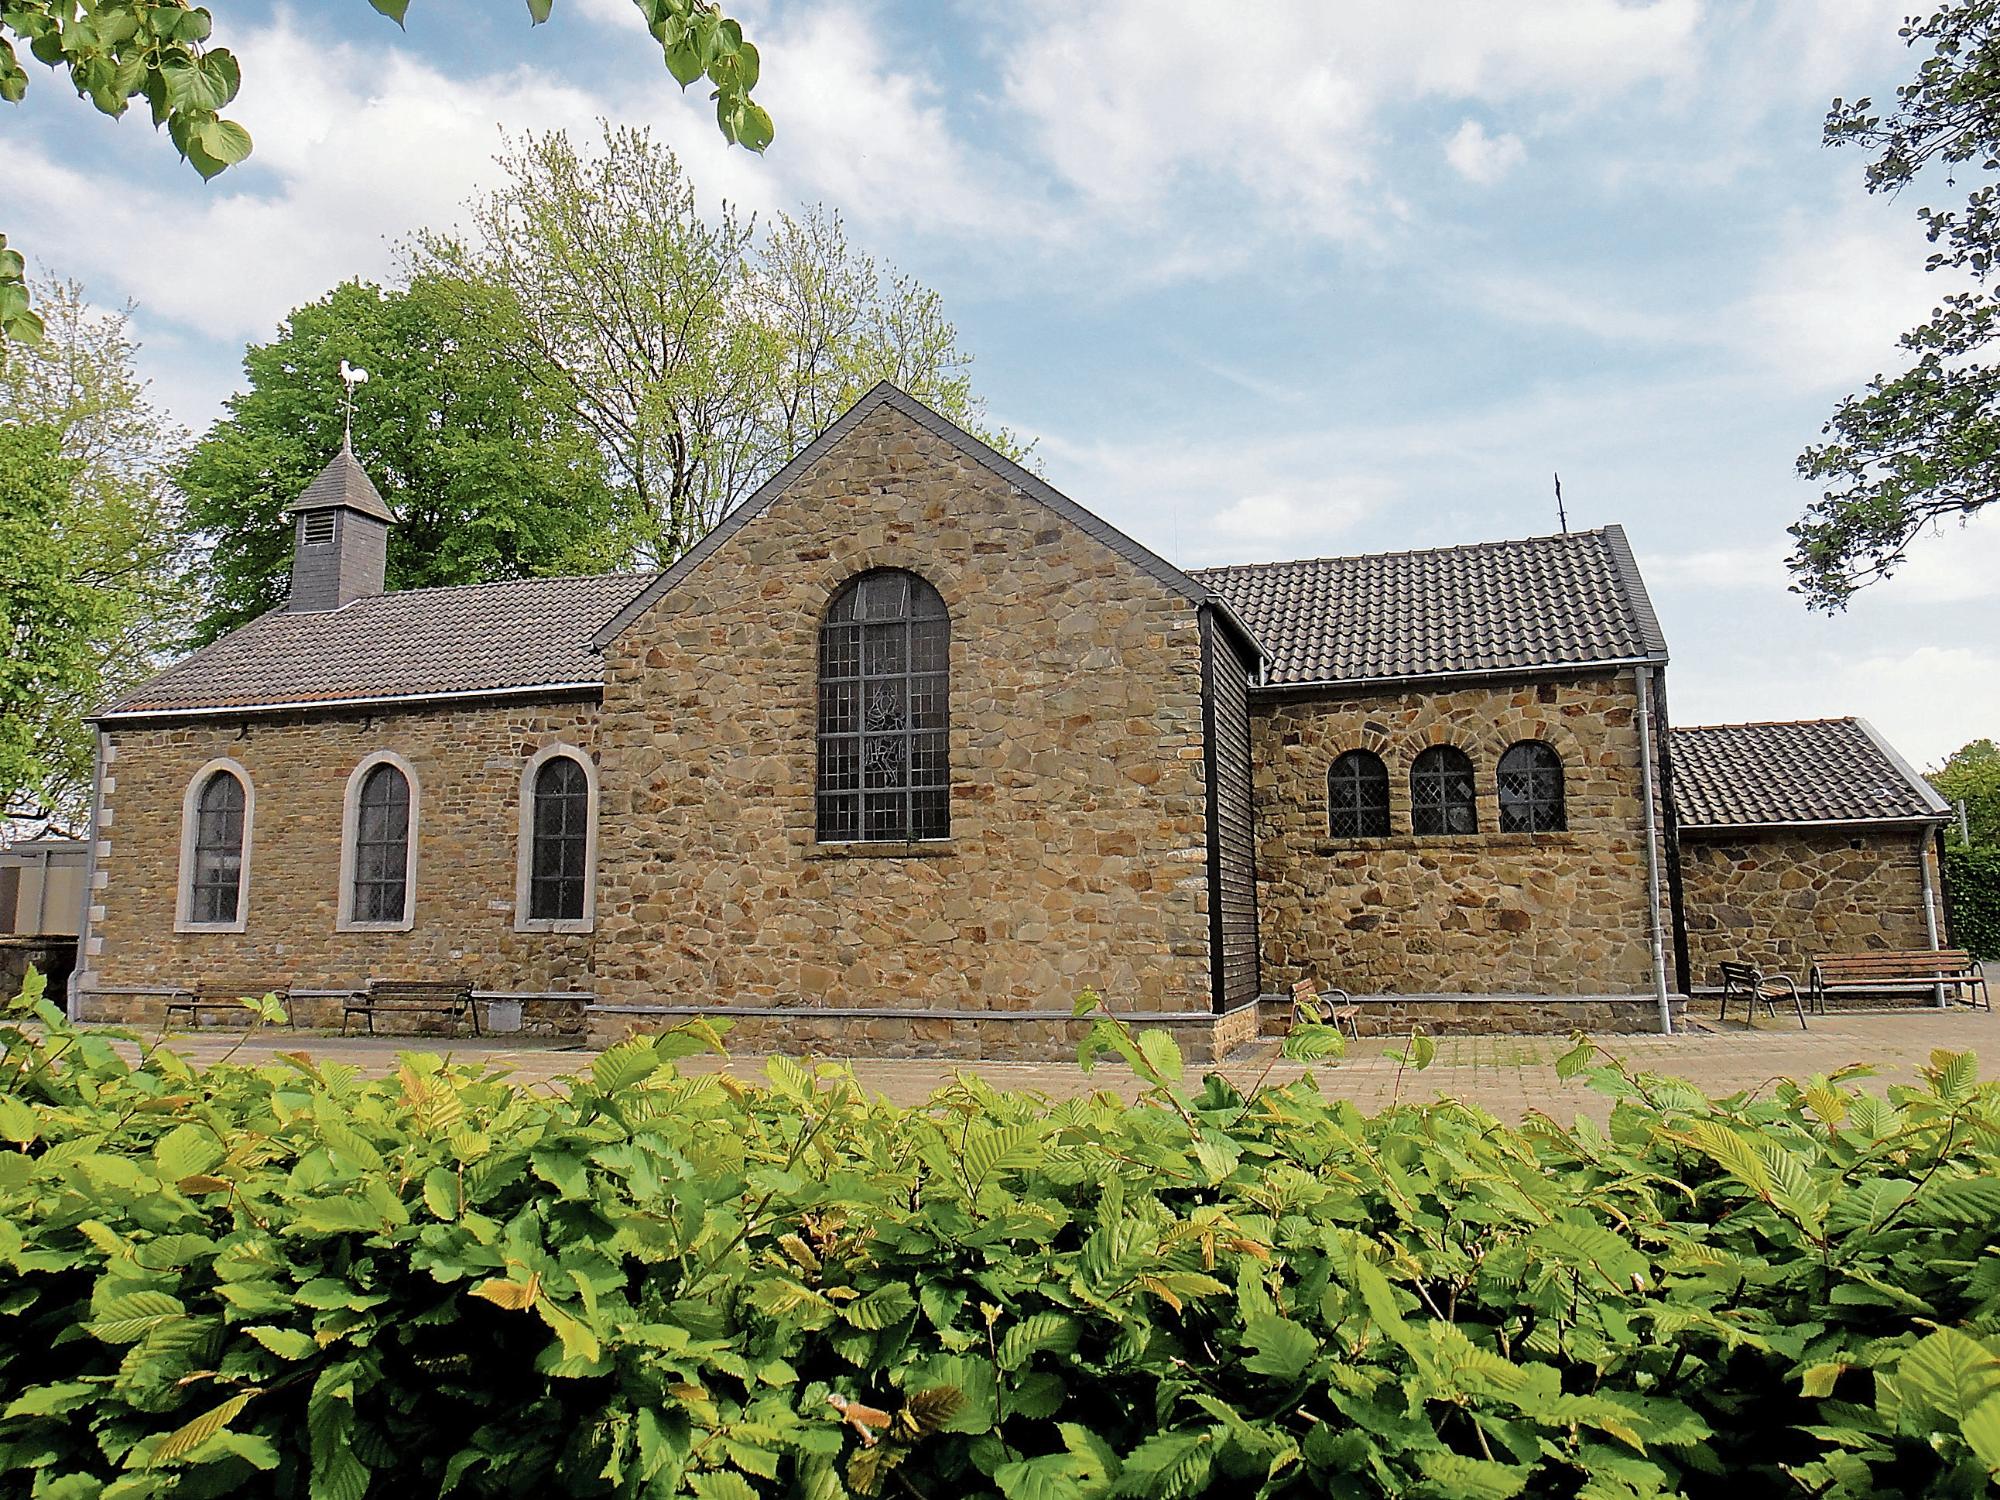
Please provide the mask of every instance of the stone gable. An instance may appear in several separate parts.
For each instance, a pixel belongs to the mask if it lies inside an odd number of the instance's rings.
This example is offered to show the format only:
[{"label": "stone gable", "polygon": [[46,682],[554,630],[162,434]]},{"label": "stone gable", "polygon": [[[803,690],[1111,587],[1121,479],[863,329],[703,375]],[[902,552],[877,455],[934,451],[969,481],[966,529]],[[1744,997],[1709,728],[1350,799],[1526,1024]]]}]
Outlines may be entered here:
[{"label": "stone gable", "polygon": [[[1094,986],[1120,1007],[1170,1013],[1210,1009],[1200,642],[1196,604],[889,405],[877,408],[621,632],[606,650],[598,991],[611,1004],[696,1003],[711,995],[746,1006],[877,1006],[996,1011],[1068,1008],[1078,991]],[[854,574],[880,567],[906,568],[931,582],[950,610],[951,838],[906,849],[815,844],[817,629],[832,595]]]}]

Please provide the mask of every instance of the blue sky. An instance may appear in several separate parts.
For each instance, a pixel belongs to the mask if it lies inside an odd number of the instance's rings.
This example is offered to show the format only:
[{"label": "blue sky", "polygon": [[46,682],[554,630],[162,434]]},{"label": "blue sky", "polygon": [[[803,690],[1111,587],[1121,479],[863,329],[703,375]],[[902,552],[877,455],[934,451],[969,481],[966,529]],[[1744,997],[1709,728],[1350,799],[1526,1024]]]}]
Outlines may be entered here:
[{"label": "blue sky", "polygon": [[540,30],[509,0],[415,0],[404,32],[357,0],[227,1],[218,35],[243,58],[246,86],[234,111],[258,141],[252,160],[204,187],[140,118],[104,121],[47,75],[6,115],[10,176],[0,214],[12,239],[107,303],[131,299],[157,397],[197,430],[236,383],[241,346],[347,275],[388,275],[398,237],[450,221],[469,191],[493,180],[499,126],[592,131],[595,117],[650,125],[682,154],[705,197],[765,212],[819,201],[843,212],[853,240],[943,292],[994,418],[1032,438],[1051,483],[1185,565],[1440,545],[1554,530],[1550,473],[1560,470],[1573,526],[1623,522],[1646,572],[1675,656],[1669,686],[1678,722],[1863,713],[1920,763],[2000,727],[2000,515],[1926,541],[1902,576],[1828,620],[1786,592],[1784,528],[1812,497],[1791,466],[1840,395],[1896,361],[1894,338],[1936,299],[1914,206],[1865,197],[1859,157],[1820,148],[1819,125],[1834,94],[1885,96],[1910,66],[1895,33],[1905,2],[1702,4],[1696,0],[1262,4],[743,0],[730,6],[760,47],[778,142],[762,160],[722,146],[705,103],[672,87],[628,0],[563,0]]}]

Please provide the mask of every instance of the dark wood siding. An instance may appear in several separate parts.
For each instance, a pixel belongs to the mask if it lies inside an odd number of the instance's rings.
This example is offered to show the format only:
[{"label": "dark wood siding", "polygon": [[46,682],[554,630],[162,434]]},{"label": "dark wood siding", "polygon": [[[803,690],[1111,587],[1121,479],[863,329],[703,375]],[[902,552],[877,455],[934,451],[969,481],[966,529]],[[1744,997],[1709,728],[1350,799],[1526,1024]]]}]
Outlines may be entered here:
[{"label": "dark wood siding", "polygon": [[1208,799],[1208,849],[1214,1001],[1218,1012],[1256,999],[1260,987],[1248,683],[1250,665],[1229,630],[1218,628],[1213,610],[1204,609],[1201,616],[1204,672],[1204,721]]}]

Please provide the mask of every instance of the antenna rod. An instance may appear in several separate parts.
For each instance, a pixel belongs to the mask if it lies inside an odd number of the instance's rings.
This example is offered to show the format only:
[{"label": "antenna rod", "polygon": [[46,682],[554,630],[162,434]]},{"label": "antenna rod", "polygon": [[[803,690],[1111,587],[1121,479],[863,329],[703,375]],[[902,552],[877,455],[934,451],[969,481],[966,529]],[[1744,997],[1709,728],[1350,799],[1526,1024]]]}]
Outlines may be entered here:
[{"label": "antenna rod", "polygon": [[1563,500],[1559,473],[1554,474],[1554,485],[1556,502],[1558,507],[1559,523],[1563,534],[1568,534],[1567,520]]}]

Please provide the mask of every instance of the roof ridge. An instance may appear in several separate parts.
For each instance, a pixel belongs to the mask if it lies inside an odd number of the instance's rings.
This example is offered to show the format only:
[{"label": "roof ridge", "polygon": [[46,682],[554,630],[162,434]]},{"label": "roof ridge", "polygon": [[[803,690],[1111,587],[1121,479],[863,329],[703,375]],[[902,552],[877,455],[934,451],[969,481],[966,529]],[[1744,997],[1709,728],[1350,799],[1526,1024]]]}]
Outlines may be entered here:
[{"label": "roof ridge", "polygon": [[[665,570],[648,569],[628,571],[614,570],[604,572],[549,575],[525,575],[517,578],[488,580],[475,583],[434,585],[397,589],[387,589],[352,600],[349,605],[384,599],[398,599],[421,595],[432,595],[450,592],[468,592],[529,584],[549,583],[610,581],[616,579],[649,580]],[[282,607],[266,613],[285,613]]]},{"label": "roof ridge", "polygon": [[1766,728],[1817,727],[1839,724],[1854,725],[1859,723],[1859,715],[1840,715],[1820,718],[1750,721],[1671,726],[1671,733],[1684,733]]},{"label": "roof ridge", "polygon": [[1585,530],[1428,547],[1286,559],[1276,559],[1258,562],[1215,565],[1187,570],[1189,576],[1198,578],[1218,573],[1383,559],[1414,557],[1493,550],[1545,542],[1566,541],[1602,536],[1608,527],[1597,527]]}]

